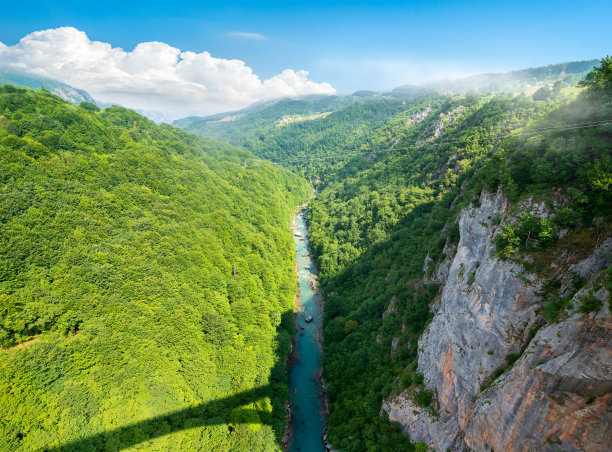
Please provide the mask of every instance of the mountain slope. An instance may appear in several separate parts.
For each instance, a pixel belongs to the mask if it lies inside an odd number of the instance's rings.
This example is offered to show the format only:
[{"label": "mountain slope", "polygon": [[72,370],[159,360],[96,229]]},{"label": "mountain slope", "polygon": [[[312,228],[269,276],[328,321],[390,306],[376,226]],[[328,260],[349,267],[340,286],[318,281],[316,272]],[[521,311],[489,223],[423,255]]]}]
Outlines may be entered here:
[{"label": "mountain slope", "polygon": [[[424,101],[431,107],[438,107],[447,94],[456,95],[467,94],[467,98],[494,92],[539,94],[543,99],[550,97],[548,84],[558,81],[561,87],[573,85],[591,71],[597,60],[565,63],[499,74],[486,74],[454,80],[445,80],[412,87],[400,87],[387,93],[357,92],[350,96],[292,100],[287,99],[269,104],[252,106],[242,111],[218,115],[207,118],[187,118],[175,121],[174,125],[190,132],[244,147],[260,157],[272,160],[297,172],[310,179],[326,181],[336,171],[341,169],[358,154],[386,151],[396,143],[389,138],[401,139],[415,112],[414,108]],[[377,131],[384,126],[386,131]],[[360,164],[358,160],[351,164]]]},{"label": "mountain slope", "polygon": [[[612,194],[609,182],[612,169],[610,87],[604,83],[598,94],[591,96],[592,84],[584,95],[572,101],[560,94],[555,100],[537,101],[525,96],[468,98],[457,95],[420,122],[412,121],[392,151],[377,154],[368,167],[354,167],[332,179],[310,205],[311,241],[325,292],[324,369],[330,403],[329,438],[334,447],[348,451],[394,449],[385,442],[386,414],[380,417],[381,402],[392,421],[400,422],[404,432],[438,450],[460,450],[467,445],[479,449],[518,446],[527,442],[538,448],[560,436],[573,447],[602,446],[596,433],[611,429],[605,413],[610,393],[606,386],[612,377],[600,365],[579,384],[566,387],[570,394],[551,386],[551,396],[521,406],[527,411],[521,424],[500,415],[510,408],[513,391],[531,401],[534,391],[521,387],[520,376],[498,397],[484,390],[494,379],[511,371],[530,379],[534,372],[521,357],[524,349],[539,338],[549,338],[556,321],[577,314],[576,322],[587,322],[597,313],[600,322],[609,322],[609,282],[606,288],[606,264],[583,265],[590,270],[578,272],[581,292],[572,287],[570,266],[599,253],[598,246],[611,237]],[[585,437],[562,435],[564,414],[578,419],[581,409],[594,402],[593,410],[605,411],[584,427]],[[600,328],[600,333],[576,335],[581,344],[572,355],[588,354],[608,334]],[[539,384],[554,384],[564,378],[551,363],[551,376]],[[507,203],[491,203],[486,193],[500,190]],[[544,430],[533,431],[531,418],[552,421]],[[567,353],[572,339],[566,338],[564,343],[554,345],[560,353]],[[597,392],[585,392],[584,385],[596,385]],[[575,322],[566,331],[582,331]],[[569,281],[559,281],[560,275],[569,274]],[[580,255],[572,256],[572,248],[580,248]],[[470,418],[472,408],[482,415]],[[579,401],[570,411],[570,401]],[[482,400],[473,403],[482,391]]]},{"label": "mountain slope", "polygon": [[240,111],[224,113],[202,118],[198,117],[181,118],[172,124],[186,131],[203,136],[220,140],[235,145],[248,147],[247,142],[262,131],[297,122],[309,121],[323,116],[351,104],[380,96],[375,93],[371,95],[333,96],[309,96],[297,99],[286,99],[256,104]]},{"label": "mountain slope", "polygon": [[19,87],[26,87],[35,90],[43,88],[71,103],[77,105],[83,102],[96,103],[93,99],[86,91],[74,88],[59,81],[26,72],[4,68],[0,70],[0,85],[8,84]]},{"label": "mountain slope", "polygon": [[[412,450],[409,438],[422,449],[431,444],[438,450],[470,448],[502,448],[504,443],[520,446],[522,439],[536,449],[561,438],[572,448],[601,445],[596,432],[609,431],[609,374],[596,361],[579,383],[563,386],[571,393],[565,396],[556,384],[563,379],[558,362],[550,363],[551,373],[537,383],[551,386],[550,395],[522,405],[526,413],[520,425],[504,414],[512,402],[535,399],[527,383],[540,374],[523,350],[530,346],[543,361],[549,359],[533,339],[540,338],[561,353],[586,357],[591,349],[605,352],[605,322],[609,322],[609,285],[602,244],[609,243],[611,218],[610,87],[604,75],[611,62],[604,58],[601,69],[587,76],[586,91],[557,84],[530,95],[410,93],[405,99],[381,99],[347,106],[323,117],[256,130],[243,142],[247,148],[318,181],[319,194],[309,205],[309,226],[312,250],[318,266],[325,303],[323,364],[330,411],[327,436],[334,448],[345,451]],[[573,423],[563,436],[563,419],[577,419],[590,403],[594,414],[580,439]],[[555,77],[556,67],[525,71],[523,84],[532,76]],[[547,419],[555,419],[544,429],[533,431],[531,419]],[[550,343],[560,330],[555,322],[566,322],[563,327],[574,334]],[[500,396],[486,389],[499,382]],[[570,349],[574,336],[581,346]],[[585,393],[584,384],[599,388]],[[593,324],[595,333],[580,326]],[[572,370],[580,361],[571,359]],[[398,437],[399,430],[411,436]]]},{"label": "mountain slope", "polygon": [[[371,148],[368,143],[375,129],[382,126],[397,114],[410,108],[419,103],[418,98],[408,102],[396,99],[372,99],[365,97],[359,102],[352,102],[348,106],[332,110],[311,109],[312,104],[307,105],[308,109],[297,108],[294,101],[282,101],[264,110],[265,120],[248,115],[233,122],[209,124],[209,128],[195,127],[186,129],[202,135],[213,135],[232,143],[244,147],[260,157],[268,159],[287,167],[308,178],[317,179],[327,179],[329,173],[343,166],[358,150],[361,155],[365,149]],[[216,135],[213,131],[222,126],[225,131],[223,135]]]},{"label": "mountain slope", "polygon": [[598,60],[585,60],[548,65],[540,67],[518,70],[505,73],[482,74],[453,80],[444,80],[431,82],[420,87],[410,86],[400,86],[391,91],[390,95],[401,97],[414,93],[416,89],[432,91],[436,90],[444,92],[467,92],[474,90],[483,93],[494,91],[509,92],[517,93],[559,81],[565,86],[574,85],[584,78],[599,62]]},{"label": "mountain slope", "polygon": [[289,226],[294,207],[309,195],[307,182],[244,151],[190,135],[168,126],[158,126],[131,111],[113,107],[100,111],[91,104],[74,107],[49,94],[5,86],[0,89],[0,337],[0,426],[3,450],[116,450],[130,446],[135,450],[168,449],[279,450],[288,395],[284,366],[293,329],[292,311],[295,288],[293,244]]}]

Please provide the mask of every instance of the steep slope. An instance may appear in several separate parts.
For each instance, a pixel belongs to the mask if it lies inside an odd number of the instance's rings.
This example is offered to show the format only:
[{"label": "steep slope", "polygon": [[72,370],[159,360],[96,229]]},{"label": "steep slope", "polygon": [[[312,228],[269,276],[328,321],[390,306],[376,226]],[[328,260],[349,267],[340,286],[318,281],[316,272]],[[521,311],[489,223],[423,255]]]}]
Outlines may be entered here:
[{"label": "steep slope", "polygon": [[[438,137],[427,120],[413,126],[422,138],[399,143],[389,156],[347,179],[329,184],[311,205],[312,244],[321,269],[326,304],[324,366],[330,404],[329,437],[335,448],[350,451],[392,449],[372,426],[379,425],[380,402],[392,421],[399,422],[414,442],[422,441],[438,450],[472,448],[479,450],[557,447],[560,440],[565,450],[605,450],[611,425],[610,404],[609,306],[610,292],[608,251],[610,244],[612,147],[609,69],[609,58],[590,79],[586,93],[574,102],[543,103],[519,96],[512,99],[497,97],[475,105],[465,104],[462,117]],[[445,107],[457,112],[457,104]]]},{"label": "steep slope", "polygon": [[[444,283],[437,312],[418,343],[418,370],[423,373],[426,386],[437,395],[437,415],[418,405],[410,388],[382,405],[393,421],[400,422],[415,441],[423,440],[438,450],[461,450],[467,447],[476,450],[498,449],[509,450],[540,449],[549,441],[555,450],[563,443],[563,450],[603,450],[610,441],[612,375],[608,364],[612,362],[609,305],[600,301],[610,299],[604,284],[607,270],[611,263],[612,243],[609,230],[591,230],[594,241],[581,244],[583,249],[576,249],[578,231],[570,231],[556,243],[553,279],[526,269],[523,262],[499,259],[494,237],[502,232],[507,218],[512,217],[507,200],[500,191],[495,197],[483,193],[479,206],[462,211],[459,223],[461,238]],[[543,293],[554,283],[567,299],[566,305],[573,305],[562,322],[547,324],[542,320]],[[517,205],[522,212],[531,211],[542,219],[552,217],[543,204],[528,198]],[[592,316],[584,315],[583,300],[593,297],[601,307]],[[501,214],[501,223],[490,221]]]},{"label": "steep slope", "polygon": [[296,121],[312,119],[318,115],[331,112],[358,101],[361,97],[347,96],[308,96],[300,99],[285,99],[255,104],[242,110],[213,115],[208,117],[189,117],[174,121],[173,125],[182,129],[199,135],[216,139],[236,145],[244,145],[248,139],[259,133],[262,129],[266,129]]},{"label": "steep slope", "polygon": [[[606,359],[609,286],[605,288],[607,261],[599,259],[610,236],[611,184],[609,58],[602,61],[600,69],[589,74],[586,90],[576,98],[577,88],[558,85],[533,95],[467,94],[435,95],[411,92],[404,100],[383,99],[345,107],[322,118],[263,130],[245,146],[316,180],[320,191],[309,207],[311,242],[325,298],[324,339],[324,373],[329,404],[328,439],[335,449],[346,451],[410,450],[431,444],[437,449],[454,448],[499,449],[502,444],[542,446],[564,440],[568,447],[602,447],[609,427]],[[600,359],[582,377],[572,370],[591,352]],[[547,363],[546,374],[522,352],[529,346]],[[572,264],[582,268],[597,260],[590,272],[573,277]],[[510,413],[521,405],[524,410],[524,427]],[[575,420],[585,414],[591,423],[578,432]],[[568,359],[559,361],[545,350],[550,346]],[[568,328],[556,329],[557,323],[574,317]],[[506,382],[511,383],[495,392],[486,388]],[[550,339],[561,331],[569,332],[556,342]],[[536,429],[528,422],[541,422],[544,427]],[[559,362],[568,362],[567,376]],[[554,76],[554,67],[541,76]],[[543,339],[540,348],[534,336]]]},{"label": "steep slope", "polygon": [[0,90],[0,323],[0,450],[185,450],[278,450],[285,420],[284,404],[289,396],[284,368],[293,329],[292,310],[295,287],[293,244],[289,226],[294,207],[309,196],[308,183],[285,170],[256,159],[248,152],[190,135],[169,126],[158,126],[131,111],[113,107],[100,111],[89,103],[77,108],[48,93],[3,86]]},{"label": "steep slope", "polygon": [[[476,188],[504,187],[494,196],[483,192],[479,202],[462,211],[459,221],[460,240],[455,254],[451,253],[432,273],[443,285],[434,318],[418,341],[418,367],[433,404],[419,403],[419,393],[410,387],[386,400],[383,407],[415,441],[421,440],[438,450],[606,450],[612,439],[612,373],[610,295],[612,288],[611,178],[612,62],[608,57],[587,79],[587,89],[581,99],[550,112],[545,135],[509,141],[474,177],[471,184]],[[589,126],[571,128],[567,125],[578,118]]]},{"label": "steep slope", "polygon": [[43,88],[71,103],[77,105],[83,102],[96,103],[93,99],[86,91],[78,89],[55,80],[30,73],[3,68],[0,71],[0,85],[8,84],[19,87],[26,87],[35,90]]}]

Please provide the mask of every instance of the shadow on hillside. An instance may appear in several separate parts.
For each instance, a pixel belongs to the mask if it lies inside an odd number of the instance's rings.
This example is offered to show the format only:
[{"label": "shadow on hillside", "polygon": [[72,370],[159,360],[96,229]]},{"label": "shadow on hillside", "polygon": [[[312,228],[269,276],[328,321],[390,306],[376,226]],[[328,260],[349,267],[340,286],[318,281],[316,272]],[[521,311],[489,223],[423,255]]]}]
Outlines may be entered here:
[{"label": "shadow on hillside", "polygon": [[232,411],[233,409],[256,401],[268,396],[271,386],[268,385],[194,407],[169,413],[153,418],[131,424],[109,431],[70,442],[58,447],[45,449],[49,452],[60,452],[94,450],[117,451],[128,448],[143,442],[180,431],[200,427],[230,423],[230,411],[232,416],[241,419],[260,419],[262,424],[273,425],[271,413],[248,409]]},{"label": "shadow on hillside", "polygon": [[[207,426],[228,424],[231,433],[236,424],[251,423],[272,426],[279,448],[283,448],[282,444],[285,410],[285,400],[289,397],[288,380],[285,370],[289,343],[277,350],[276,363],[271,372],[269,384],[238,393],[234,395],[208,402],[201,405],[172,412],[149,419],[126,425],[118,428],[68,442],[56,447],[45,448],[44,452],[104,451],[109,452],[120,451],[163,436],[190,429]],[[292,310],[283,314],[278,336],[289,334],[293,338],[294,332],[294,319]],[[267,397],[272,401],[272,412],[244,407]]]}]

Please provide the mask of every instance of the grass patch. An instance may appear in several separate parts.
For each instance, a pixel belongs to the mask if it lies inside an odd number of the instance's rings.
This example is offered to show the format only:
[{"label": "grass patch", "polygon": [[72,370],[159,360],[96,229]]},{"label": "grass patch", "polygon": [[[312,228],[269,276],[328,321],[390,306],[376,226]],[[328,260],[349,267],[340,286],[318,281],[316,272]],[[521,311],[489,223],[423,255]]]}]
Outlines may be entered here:
[{"label": "grass patch", "polygon": [[471,272],[468,274],[467,285],[470,286],[473,284],[473,283],[475,279],[475,272]]}]

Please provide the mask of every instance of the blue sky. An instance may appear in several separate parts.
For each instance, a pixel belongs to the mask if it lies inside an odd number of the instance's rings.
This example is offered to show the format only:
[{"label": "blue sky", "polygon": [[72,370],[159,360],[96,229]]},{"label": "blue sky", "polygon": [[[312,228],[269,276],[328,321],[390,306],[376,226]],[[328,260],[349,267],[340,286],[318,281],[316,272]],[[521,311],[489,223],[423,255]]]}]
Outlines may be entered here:
[{"label": "blue sky", "polygon": [[130,52],[140,42],[161,41],[184,51],[209,52],[216,58],[243,60],[262,80],[288,69],[309,71],[309,80],[329,83],[341,94],[360,89],[384,90],[406,83],[418,83],[431,78],[460,76],[485,71],[504,71],[567,61],[600,58],[612,49],[612,33],[609,20],[612,15],[612,1],[510,1],[505,3],[473,1],[376,1],[327,2],[321,1],[279,2],[252,1],[224,2],[111,0],[100,2],[67,1],[51,2],[5,2],[0,20],[0,41],[10,47],[32,31],[69,26],[85,32],[90,40],[106,42]]}]

